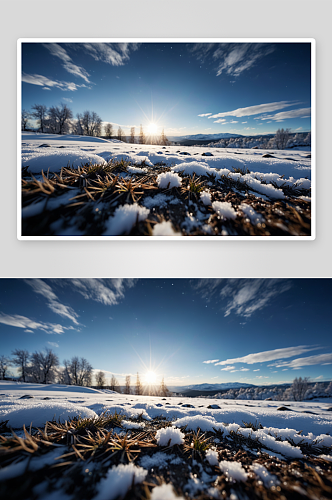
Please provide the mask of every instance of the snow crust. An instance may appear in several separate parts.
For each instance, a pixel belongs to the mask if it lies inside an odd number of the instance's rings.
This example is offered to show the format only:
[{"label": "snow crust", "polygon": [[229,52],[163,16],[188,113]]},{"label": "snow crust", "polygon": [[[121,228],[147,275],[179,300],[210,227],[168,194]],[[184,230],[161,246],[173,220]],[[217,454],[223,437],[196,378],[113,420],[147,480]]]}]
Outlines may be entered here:
[{"label": "snow crust", "polygon": [[227,477],[231,480],[240,481],[246,481],[248,476],[241,464],[241,463],[235,461],[233,462],[225,461],[221,461],[219,464],[221,471],[225,473]]},{"label": "snow crust", "polygon": [[166,427],[168,428],[163,428],[158,430],[156,434],[156,439],[157,443],[161,446],[172,446],[178,444],[178,445],[183,444],[185,435],[178,429],[170,427]]},{"label": "snow crust", "polygon": [[166,173],[162,173],[157,176],[157,182],[159,187],[163,189],[171,188],[176,187],[181,187],[182,180],[180,176],[177,174],[173,172],[164,172]]},{"label": "snow crust", "polygon": [[146,219],[150,211],[150,210],[144,207],[140,206],[136,203],[132,204],[128,204],[118,207],[115,211],[114,215],[110,217],[106,224],[107,228],[103,235],[117,235],[128,234],[137,221],[135,220],[141,221]]}]

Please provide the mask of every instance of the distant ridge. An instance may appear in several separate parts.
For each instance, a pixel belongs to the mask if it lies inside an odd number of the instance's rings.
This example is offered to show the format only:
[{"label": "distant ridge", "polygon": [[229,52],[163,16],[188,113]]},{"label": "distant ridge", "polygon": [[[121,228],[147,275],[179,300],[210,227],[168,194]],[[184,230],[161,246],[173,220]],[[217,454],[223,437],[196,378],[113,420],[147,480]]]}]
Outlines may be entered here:
[{"label": "distant ridge", "polygon": [[216,391],[232,389],[238,389],[242,387],[248,388],[249,387],[256,387],[252,384],[250,384],[235,382],[228,382],[230,383],[209,384],[205,383],[201,384],[184,386],[179,387],[173,386],[168,388],[175,392],[181,392],[190,390],[201,391]]},{"label": "distant ridge", "polygon": [[177,136],[168,136],[168,139],[172,141],[178,142],[186,140],[216,140],[224,138],[239,137],[244,137],[244,136],[240,134],[222,133],[219,133],[215,134],[197,134],[193,135]]}]

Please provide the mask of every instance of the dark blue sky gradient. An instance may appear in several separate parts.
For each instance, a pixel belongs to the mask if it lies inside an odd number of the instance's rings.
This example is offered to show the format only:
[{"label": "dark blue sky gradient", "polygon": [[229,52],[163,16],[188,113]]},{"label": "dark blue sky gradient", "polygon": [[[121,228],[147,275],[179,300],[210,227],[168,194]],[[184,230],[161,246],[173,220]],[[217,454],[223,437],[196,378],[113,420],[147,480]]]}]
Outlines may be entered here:
[{"label": "dark blue sky gradient", "polygon": [[[310,131],[310,43],[229,44],[155,43],[135,44],[104,44],[60,43],[56,44],[22,43],[22,108],[28,110],[36,103],[51,106],[64,102],[73,110],[74,116],[89,109],[97,112],[104,122],[112,122],[116,128],[119,124],[128,135],[131,126],[136,127],[136,134],[141,123],[145,128],[153,121],[170,136],[203,133],[215,133],[224,132],[248,135],[271,133],[282,127],[301,132]],[[223,122],[215,123],[217,119],[198,116],[207,113],[211,115],[264,104],[288,102],[275,111],[251,113],[242,116],[228,115]],[[278,112],[288,112],[302,109],[297,117],[282,116],[278,121],[275,116]]]},{"label": "dark blue sky gradient", "polygon": [[[291,381],[297,376],[308,376],[315,380],[329,380],[332,375],[331,316],[332,279],[222,280],[154,279],[126,280],[76,280],[54,279],[36,280],[2,279],[0,283],[0,326],[1,354],[8,356],[15,347],[33,351],[51,347],[62,361],[76,355],[86,357],[95,369],[115,373],[121,383],[126,374],[135,375],[137,371],[143,374],[151,368],[157,372],[159,379],[163,376],[169,385],[239,381],[257,384],[265,384]],[[282,351],[278,358],[263,353],[292,347],[292,352]],[[252,358],[233,360],[261,352],[259,362],[251,363]],[[215,359],[216,363],[203,363]]]}]

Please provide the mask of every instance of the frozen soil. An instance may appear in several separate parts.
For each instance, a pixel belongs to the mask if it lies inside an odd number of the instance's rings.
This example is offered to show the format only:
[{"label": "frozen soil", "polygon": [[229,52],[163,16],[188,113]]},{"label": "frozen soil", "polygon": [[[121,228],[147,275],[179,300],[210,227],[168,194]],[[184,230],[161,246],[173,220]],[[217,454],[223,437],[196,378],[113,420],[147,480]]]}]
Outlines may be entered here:
[{"label": "frozen soil", "polygon": [[[104,412],[98,418],[86,419],[75,418],[65,423],[48,422],[43,429],[32,428],[28,431],[11,432],[3,422],[0,437],[0,496],[11,500],[55,498],[76,499],[102,499],[123,498],[127,500],[148,499],[196,498],[202,500],[215,498],[226,499],[327,499],[332,497],[332,457],[324,454],[331,451],[331,446],[296,443],[303,454],[301,458],[288,458],[270,450],[243,429],[255,431],[263,427],[257,422],[243,422],[242,434],[240,430],[228,432],[217,428],[204,433],[198,428],[191,430],[184,426],[174,430],[183,436],[181,444],[172,444],[171,439],[161,445],[157,433],[162,429],[174,429],[175,423],[161,416],[146,421],[143,412],[134,419],[123,414]],[[139,482],[133,476],[119,495],[114,496],[115,483],[111,479],[110,471],[118,470],[120,463],[129,468],[132,463],[138,468],[133,470]],[[169,486],[168,497],[156,488],[165,483]]]},{"label": "frozen soil", "polygon": [[[151,162],[144,160],[139,163],[121,159],[95,165],[63,168],[57,173],[31,174],[27,165],[22,171],[22,236],[31,236],[212,236],[309,236],[311,232],[311,190],[309,181],[301,182],[283,182],[283,176],[267,177],[263,174],[253,177],[249,171],[234,168],[219,170],[207,167],[202,171],[201,163],[173,167],[160,162],[151,166]],[[162,182],[162,176],[170,180]]]}]

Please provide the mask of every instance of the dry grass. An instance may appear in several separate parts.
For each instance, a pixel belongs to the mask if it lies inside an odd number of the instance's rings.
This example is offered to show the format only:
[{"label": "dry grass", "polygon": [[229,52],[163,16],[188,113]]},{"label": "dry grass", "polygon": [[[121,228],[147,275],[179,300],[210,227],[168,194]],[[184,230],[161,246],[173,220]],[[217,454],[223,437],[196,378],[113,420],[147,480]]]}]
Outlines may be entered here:
[{"label": "dry grass", "polygon": [[[46,173],[42,172],[38,179],[25,170],[22,180],[22,207],[35,209],[35,213],[28,214],[24,209],[25,215],[22,220],[22,235],[27,236],[50,236],[64,234],[68,235],[97,236],[105,233],[107,220],[114,215],[116,208],[125,204],[138,203],[144,206],[144,200],[157,194],[165,194],[173,197],[173,202],[166,205],[158,205],[151,209],[148,219],[142,222],[136,222],[129,234],[131,236],[151,236],[154,225],[162,220],[171,221],[174,230],[185,236],[307,236],[311,234],[311,202],[298,196],[310,196],[310,191],[302,189],[300,185],[290,187],[285,184],[280,187],[286,196],[284,200],[271,200],[256,193],[244,182],[224,175],[220,177],[210,174],[190,177],[180,173],[182,180],[182,188],[160,189],[156,180],[159,173],[170,171],[170,167],[161,164],[150,167],[144,165],[146,172],[139,174],[130,174],[128,170],[129,162],[111,162],[106,165],[87,165],[76,168],[63,168],[59,174]],[[210,206],[205,206],[200,199],[200,194],[205,187],[209,189],[212,201],[227,201],[238,212],[235,220],[220,217]],[[239,207],[243,201],[264,218],[264,223],[253,224]],[[186,222],[191,215],[197,222],[187,227]]]}]

